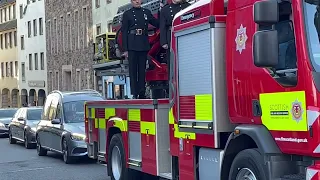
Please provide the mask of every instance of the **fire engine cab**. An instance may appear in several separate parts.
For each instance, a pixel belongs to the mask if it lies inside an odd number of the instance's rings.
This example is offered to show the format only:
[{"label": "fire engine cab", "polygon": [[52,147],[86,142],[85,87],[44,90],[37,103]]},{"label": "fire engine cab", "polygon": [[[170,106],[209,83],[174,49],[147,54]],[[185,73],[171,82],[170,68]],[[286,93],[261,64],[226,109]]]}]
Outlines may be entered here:
[{"label": "fire engine cab", "polygon": [[89,157],[105,161],[107,165],[108,175],[114,180],[141,179],[143,173],[164,179],[185,180],[246,180],[320,180],[320,126],[319,122],[320,108],[320,23],[320,2],[315,0],[200,0],[175,15],[172,29],[172,34],[170,79],[168,83],[169,98],[110,100],[90,102],[85,103],[85,116],[88,151]]}]

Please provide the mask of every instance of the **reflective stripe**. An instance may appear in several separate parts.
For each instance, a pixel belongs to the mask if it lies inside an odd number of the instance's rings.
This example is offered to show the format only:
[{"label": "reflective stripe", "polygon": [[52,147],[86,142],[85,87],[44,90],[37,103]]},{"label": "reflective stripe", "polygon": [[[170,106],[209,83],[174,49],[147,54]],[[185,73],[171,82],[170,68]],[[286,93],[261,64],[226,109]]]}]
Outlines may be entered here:
[{"label": "reflective stripe", "polygon": [[196,134],[194,133],[185,132],[181,132],[180,133],[179,128],[177,124],[174,124],[174,136],[175,138],[190,139],[195,140],[196,138]]},{"label": "reflective stripe", "polygon": [[173,108],[171,108],[169,112],[169,124],[174,124],[174,119],[173,112]]},{"label": "reflective stripe", "polygon": [[114,127],[116,127],[120,129],[120,130],[125,132],[128,131],[128,125],[127,120],[115,119],[113,119],[114,125]]},{"label": "reflective stripe", "polygon": [[145,122],[141,121],[140,126],[140,133],[142,134],[146,134],[155,135],[156,133],[156,131],[155,122]]},{"label": "reflective stripe", "polygon": [[106,129],[106,119],[99,118],[98,120],[99,124],[98,122],[99,126],[99,129]]},{"label": "reflective stripe", "polygon": [[208,121],[212,121],[213,119],[212,96],[212,94],[203,94],[201,95],[195,95],[195,119],[197,120]]},{"label": "reflective stripe", "polygon": [[90,118],[95,118],[95,108],[90,108],[91,113],[90,114]]},{"label": "reflective stripe", "polygon": [[105,118],[108,119],[111,117],[116,115],[115,108],[105,108]]},{"label": "reflective stripe", "polygon": [[140,110],[141,109],[129,109],[128,111],[128,115],[129,121],[141,121]]}]

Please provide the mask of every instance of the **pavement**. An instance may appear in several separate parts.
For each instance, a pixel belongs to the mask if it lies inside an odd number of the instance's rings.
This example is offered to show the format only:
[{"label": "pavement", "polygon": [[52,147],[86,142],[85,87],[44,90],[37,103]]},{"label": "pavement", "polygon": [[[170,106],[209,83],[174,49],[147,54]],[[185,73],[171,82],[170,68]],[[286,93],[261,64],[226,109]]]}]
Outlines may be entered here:
[{"label": "pavement", "polygon": [[7,138],[0,138],[0,180],[111,180],[107,176],[106,169],[106,165],[98,164],[94,161],[89,159],[82,159],[73,164],[65,164],[62,159],[62,156],[54,153],[48,152],[48,156],[40,157],[37,154],[35,149],[25,149],[23,145],[17,144],[10,145]]}]

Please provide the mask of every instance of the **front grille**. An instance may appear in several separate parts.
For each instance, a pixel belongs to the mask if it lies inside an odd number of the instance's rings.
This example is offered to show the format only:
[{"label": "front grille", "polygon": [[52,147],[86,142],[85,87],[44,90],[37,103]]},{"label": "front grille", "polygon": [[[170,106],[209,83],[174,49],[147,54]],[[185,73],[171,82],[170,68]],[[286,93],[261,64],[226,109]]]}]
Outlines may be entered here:
[{"label": "front grille", "polygon": [[87,148],[77,148],[73,149],[73,154],[79,154],[87,152]]}]

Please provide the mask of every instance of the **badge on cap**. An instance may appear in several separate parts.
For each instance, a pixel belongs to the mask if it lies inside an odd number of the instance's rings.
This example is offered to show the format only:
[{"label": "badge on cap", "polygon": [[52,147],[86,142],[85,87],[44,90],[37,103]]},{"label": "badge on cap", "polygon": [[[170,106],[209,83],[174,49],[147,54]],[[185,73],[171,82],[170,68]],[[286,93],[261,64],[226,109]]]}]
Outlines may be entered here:
[{"label": "badge on cap", "polygon": [[242,51],[246,49],[246,42],[248,38],[246,34],[246,27],[243,27],[242,23],[239,29],[237,29],[237,34],[235,39],[236,45],[236,51],[240,51],[239,52],[241,55]]}]

